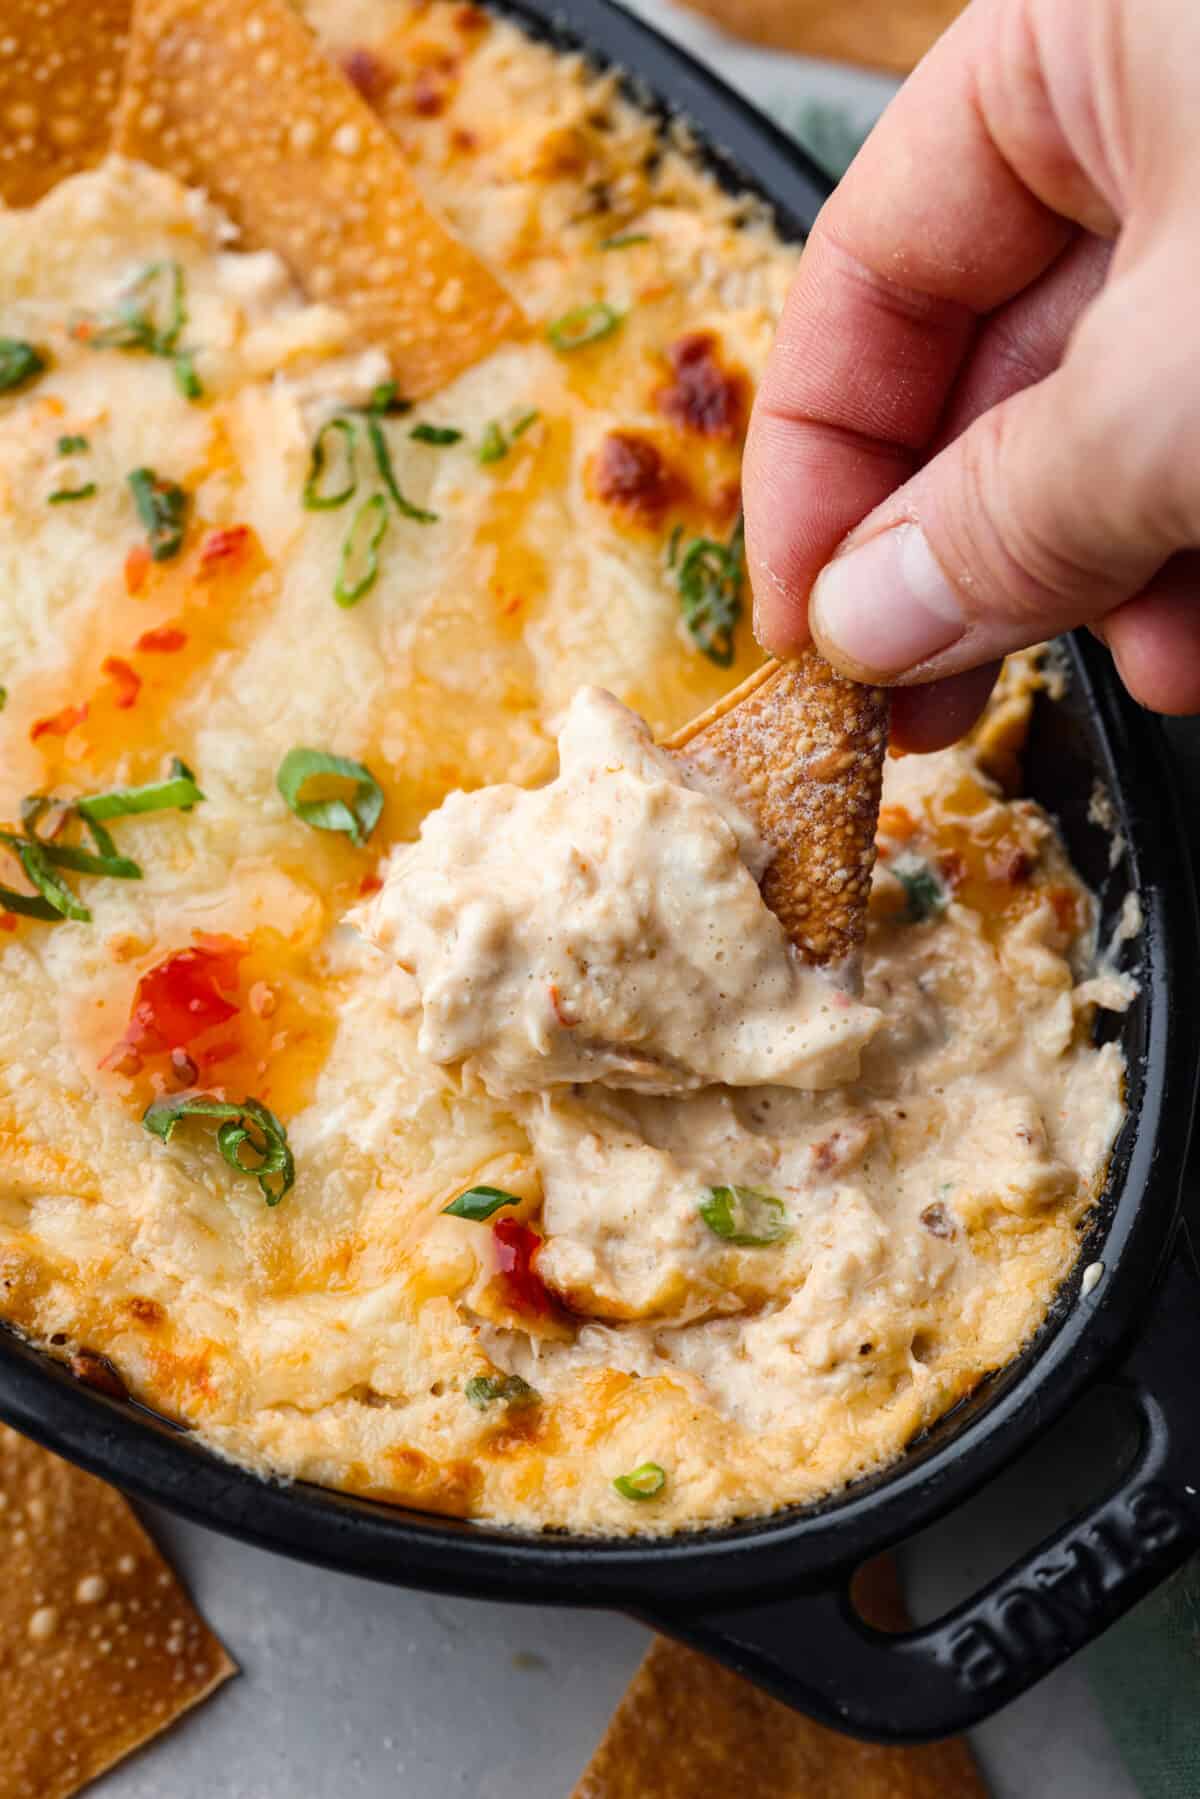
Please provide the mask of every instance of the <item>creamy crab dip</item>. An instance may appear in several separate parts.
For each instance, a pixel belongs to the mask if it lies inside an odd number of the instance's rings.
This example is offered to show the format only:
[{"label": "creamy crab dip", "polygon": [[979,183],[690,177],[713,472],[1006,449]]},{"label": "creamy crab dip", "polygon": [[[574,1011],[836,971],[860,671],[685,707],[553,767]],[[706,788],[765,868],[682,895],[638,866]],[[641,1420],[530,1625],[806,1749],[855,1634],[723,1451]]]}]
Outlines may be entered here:
[{"label": "creamy crab dip", "polygon": [[768,856],[743,808],[654,744],[644,722],[601,689],[579,691],[558,738],[559,774],[546,788],[531,791],[509,785],[453,795],[423,822],[419,841],[392,854],[380,893],[359,915],[363,930],[414,977],[421,1003],[420,1050],[440,1064],[457,1064],[501,1098],[577,1082],[668,1094],[717,1083],[823,1089],[851,1076],[880,1017],[801,962],[757,889]]}]

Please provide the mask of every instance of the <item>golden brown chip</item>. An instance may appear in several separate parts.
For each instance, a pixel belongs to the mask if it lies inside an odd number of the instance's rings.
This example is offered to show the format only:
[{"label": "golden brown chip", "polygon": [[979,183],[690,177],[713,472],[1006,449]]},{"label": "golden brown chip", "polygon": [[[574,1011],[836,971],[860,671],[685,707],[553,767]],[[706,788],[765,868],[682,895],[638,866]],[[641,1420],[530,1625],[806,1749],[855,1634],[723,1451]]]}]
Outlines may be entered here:
[{"label": "golden brown chip", "polygon": [[413,183],[396,142],[341,72],[325,59],[306,26],[283,0],[136,0],[128,66],[117,125],[116,148],[206,189],[240,224],[250,245],[272,249],[286,261],[309,296],[342,307],[362,337],[386,350],[403,395],[416,399],[446,384],[522,327],[519,309],[492,273],[429,211]]},{"label": "golden brown chip", "polygon": [[[571,1799],[713,1799],[714,1794],[735,1793],[750,1799],[986,1799],[986,1789],[963,1739],[912,1748],[866,1744],[830,1730],[792,1711],[727,1669],[680,1645],[661,1638],[653,1642]],[[883,1629],[902,1628],[906,1621],[889,1561],[865,1567],[855,1585],[855,1598],[863,1615]]]},{"label": "golden brown chip", "polygon": [[908,72],[961,10],[966,0],[821,0],[687,0],[689,4],[735,34],[786,50]]},{"label": "golden brown chip", "polygon": [[0,1799],[65,1799],[173,1722],[235,1672],[235,1665],[192,1606],[179,1583],[119,1493],[0,1424]]},{"label": "golden brown chip", "polygon": [[864,936],[887,733],[888,701],[882,690],[864,687],[843,678],[811,648],[793,662],[768,662],[720,702],[669,738],[666,746],[702,763],[709,760],[735,773],[773,859],[762,884],[762,895],[806,960],[816,964],[836,964],[860,945]]},{"label": "golden brown chip", "polygon": [[64,177],[99,161],[108,149],[125,56],[131,0],[5,0],[0,12],[0,200],[9,207],[31,206]]}]

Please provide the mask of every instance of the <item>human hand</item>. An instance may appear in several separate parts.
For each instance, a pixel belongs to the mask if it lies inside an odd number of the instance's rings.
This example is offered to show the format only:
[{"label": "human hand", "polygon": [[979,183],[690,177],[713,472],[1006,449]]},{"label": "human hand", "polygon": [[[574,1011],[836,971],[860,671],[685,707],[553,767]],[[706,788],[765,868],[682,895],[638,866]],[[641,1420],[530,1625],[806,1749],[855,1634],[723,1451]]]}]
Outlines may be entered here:
[{"label": "human hand", "polygon": [[899,93],[814,226],[755,405],[746,452],[744,503],[757,636],[769,651],[794,654],[813,636],[830,661],[857,678],[894,684],[893,733],[906,748],[936,748],[963,733],[984,702],[1002,654],[1085,623],[1107,642],[1130,693],[1161,712],[1200,711],[1200,5],[1180,0],[975,0]]}]

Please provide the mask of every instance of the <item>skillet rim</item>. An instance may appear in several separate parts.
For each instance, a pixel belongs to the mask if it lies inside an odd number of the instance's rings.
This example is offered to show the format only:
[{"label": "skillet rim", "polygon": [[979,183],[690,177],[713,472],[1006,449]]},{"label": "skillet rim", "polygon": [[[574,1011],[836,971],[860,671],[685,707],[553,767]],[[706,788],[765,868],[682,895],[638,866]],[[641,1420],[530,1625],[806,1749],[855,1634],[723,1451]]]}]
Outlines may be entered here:
[{"label": "skillet rim", "polygon": [[[134,1403],[115,1402],[80,1385],[62,1365],[0,1326],[0,1415],[30,1436],[128,1491],[264,1548],[377,1579],[477,1597],[612,1606],[711,1604],[815,1587],[952,1508],[1020,1453],[1120,1353],[1169,1251],[1190,1128],[1192,1060],[1179,1055],[1192,1027],[1168,1001],[1195,930],[1189,883],[1167,864],[1171,833],[1161,829],[1164,792],[1169,810],[1175,785],[1159,727],[1125,695],[1099,645],[1077,640],[1070,647],[1071,672],[1095,725],[1103,776],[1117,797],[1145,922],[1148,1016],[1143,1087],[1129,1157],[1104,1241],[1107,1272],[1100,1306],[1074,1305],[998,1376],[1003,1389],[916,1461],[910,1452],[875,1478],[815,1506],[714,1529],[631,1539],[533,1535],[405,1510],[303,1483],[267,1482]],[[593,62],[636,71],[637,99],[666,115],[682,114],[698,131],[702,157],[720,178],[767,200],[785,237],[810,225],[828,185],[815,167],[778,129],[677,46],[603,0],[572,0],[569,21],[553,0],[493,0],[493,9],[558,47],[582,47]],[[1065,1287],[1078,1281],[1082,1255]]]}]

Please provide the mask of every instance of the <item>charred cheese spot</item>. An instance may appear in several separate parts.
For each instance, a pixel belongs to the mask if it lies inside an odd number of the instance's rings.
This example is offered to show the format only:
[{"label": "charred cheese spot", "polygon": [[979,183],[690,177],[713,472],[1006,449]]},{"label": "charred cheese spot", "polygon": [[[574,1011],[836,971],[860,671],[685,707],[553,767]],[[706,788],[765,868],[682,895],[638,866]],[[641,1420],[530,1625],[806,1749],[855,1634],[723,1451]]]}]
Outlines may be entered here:
[{"label": "charred cheese spot", "polygon": [[654,399],[659,410],[680,430],[703,437],[733,441],[741,436],[748,406],[748,387],[743,373],[725,368],[720,358],[716,336],[706,331],[684,335],[668,348],[667,358],[672,378],[655,392]]},{"label": "charred cheese spot", "polygon": [[597,499],[604,505],[612,508],[630,522],[651,527],[659,526],[668,508],[678,503],[687,492],[683,478],[669,467],[660,449],[651,439],[632,431],[612,431],[606,435],[594,456],[590,471],[591,484]]}]

